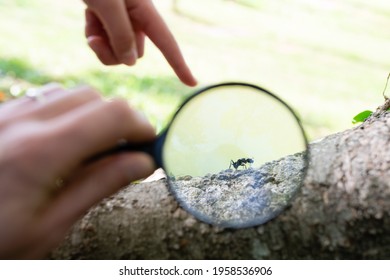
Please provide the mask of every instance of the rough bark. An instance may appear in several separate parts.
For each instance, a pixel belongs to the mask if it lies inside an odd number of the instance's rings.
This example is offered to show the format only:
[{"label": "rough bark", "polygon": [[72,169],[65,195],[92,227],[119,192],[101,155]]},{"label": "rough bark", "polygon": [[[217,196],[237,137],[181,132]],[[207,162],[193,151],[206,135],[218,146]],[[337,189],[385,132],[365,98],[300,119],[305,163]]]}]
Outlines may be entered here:
[{"label": "rough bark", "polygon": [[362,124],[350,130],[329,136],[310,145],[310,164],[305,184],[292,204],[280,215],[264,225],[245,229],[223,229],[199,222],[179,207],[168,191],[165,180],[131,185],[116,195],[104,201],[91,210],[71,231],[61,246],[52,253],[51,258],[60,259],[390,259],[390,113],[385,112],[387,104]]}]

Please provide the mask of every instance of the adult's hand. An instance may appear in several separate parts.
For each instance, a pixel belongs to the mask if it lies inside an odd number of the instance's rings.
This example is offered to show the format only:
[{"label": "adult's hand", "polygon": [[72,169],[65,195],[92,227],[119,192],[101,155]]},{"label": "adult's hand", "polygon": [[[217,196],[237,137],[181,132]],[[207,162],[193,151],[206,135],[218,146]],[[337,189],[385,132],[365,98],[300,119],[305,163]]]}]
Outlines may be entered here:
[{"label": "adult's hand", "polygon": [[119,64],[134,65],[137,59],[143,56],[144,52],[144,42],[145,36],[148,36],[151,40],[161,51],[181,81],[190,86],[195,86],[197,82],[193,76],[182,55],[178,45],[174,37],[154,6],[151,0],[84,0],[87,6],[86,13],[86,28],[85,32],[90,47],[94,51],[101,62],[107,65],[114,65]]},{"label": "adult's hand", "polygon": [[135,143],[154,140],[155,134],[154,129],[140,114],[130,108],[126,102],[120,100],[104,101],[96,91],[88,87],[81,87],[71,90],[65,90],[55,85],[51,85],[41,89],[45,97],[36,100],[26,97],[0,105],[0,258],[14,259],[25,258],[42,258],[63,239],[68,229],[93,205],[134,180],[144,178],[155,170],[153,160],[146,154],[139,152],[125,152],[101,158],[91,162],[92,157],[114,146],[122,139]]}]

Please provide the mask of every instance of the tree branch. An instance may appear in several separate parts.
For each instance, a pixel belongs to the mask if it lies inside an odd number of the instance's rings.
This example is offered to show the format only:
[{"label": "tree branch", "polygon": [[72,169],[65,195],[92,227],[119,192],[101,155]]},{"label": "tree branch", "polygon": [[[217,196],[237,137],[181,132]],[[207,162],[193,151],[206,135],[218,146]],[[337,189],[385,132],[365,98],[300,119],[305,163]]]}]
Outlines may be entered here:
[{"label": "tree branch", "polygon": [[310,145],[310,165],[304,186],[290,207],[272,221],[260,226],[244,229],[223,229],[199,222],[179,207],[168,191],[165,180],[131,185],[112,197],[99,204],[75,225],[61,246],[52,253],[50,257],[56,259],[340,259],[390,259],[390,114],[383,110],[372,116],[359,126],[349,130],[329,136]]}]

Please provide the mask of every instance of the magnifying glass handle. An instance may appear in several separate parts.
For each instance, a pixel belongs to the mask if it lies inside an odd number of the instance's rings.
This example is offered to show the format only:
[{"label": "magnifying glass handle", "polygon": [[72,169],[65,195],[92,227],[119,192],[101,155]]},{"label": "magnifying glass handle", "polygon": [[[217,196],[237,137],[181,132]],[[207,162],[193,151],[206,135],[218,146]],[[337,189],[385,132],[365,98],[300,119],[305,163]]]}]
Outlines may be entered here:
[{"label": "magnifying glass handle", "polygon": [[155,163],[158,168],[162,168],[162,148],[165,137],[164,135],[161,135],[154,140],[155,141],[140,143],[130,143],[126,142],[120,143],[115,147],[103,152],[96,155],[89,159],[89,161],[93,161],[104,157],[118,153],[125,152],[129,152],[133,151],[142,152],[149,154],[154,159]]}]

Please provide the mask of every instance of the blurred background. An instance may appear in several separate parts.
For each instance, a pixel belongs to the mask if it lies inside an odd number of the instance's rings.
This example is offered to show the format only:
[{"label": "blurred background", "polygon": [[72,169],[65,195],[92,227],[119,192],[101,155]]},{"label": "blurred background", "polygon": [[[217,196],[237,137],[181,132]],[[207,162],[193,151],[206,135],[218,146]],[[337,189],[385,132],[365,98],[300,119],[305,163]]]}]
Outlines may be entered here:
[{"label": "blurred background", "polygon": [[[361,111],[374,109],[384,102],[382,94],[390,68],[390,5],[389,0],[220,0],[157,0],[155,4],[173,32],[180,45],[185,57],[201,86],[226,81],[240,81],[254,83],[270,90],[290,104],[301,117],[310,141],[352,127],[352,118]],[[165,126],[181,102],[194,90],[181,84],[159,51],[148,40],[144,58],[138,61],[136,67],[118,66],[102,66],[88,46],[84,37],[84,3],[80,0],[55,1],[49,0],[0,0],[0,101],[22,95],[26,88],[56,81],[70,87],[83,83],[91,84],[109,97],[120,97],[128,99],[131,104],[145,113],[159,132]],[[244,108],[238,104],[233,114],[239,114]]]}]

